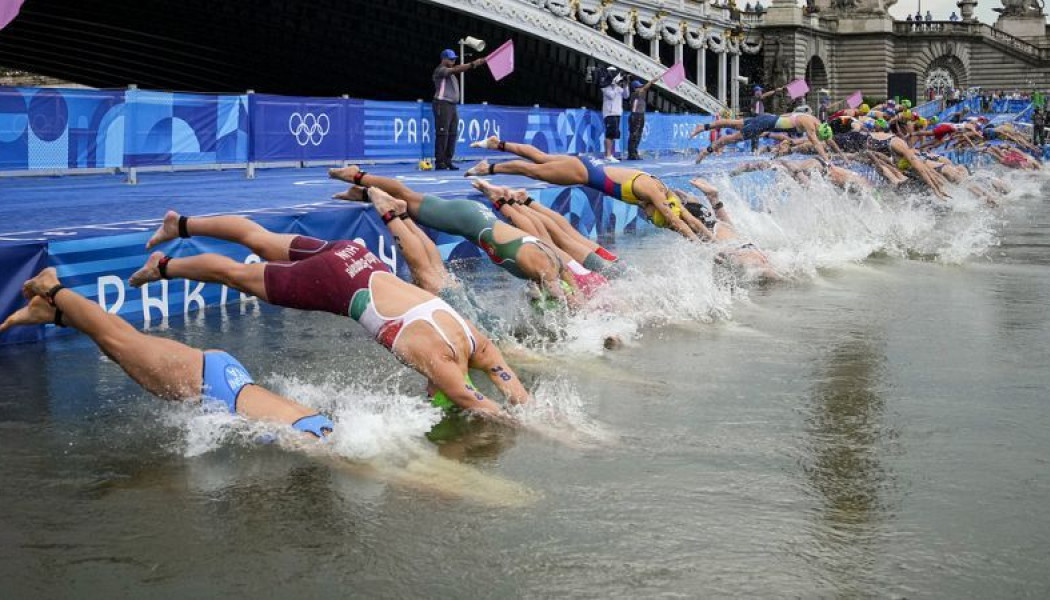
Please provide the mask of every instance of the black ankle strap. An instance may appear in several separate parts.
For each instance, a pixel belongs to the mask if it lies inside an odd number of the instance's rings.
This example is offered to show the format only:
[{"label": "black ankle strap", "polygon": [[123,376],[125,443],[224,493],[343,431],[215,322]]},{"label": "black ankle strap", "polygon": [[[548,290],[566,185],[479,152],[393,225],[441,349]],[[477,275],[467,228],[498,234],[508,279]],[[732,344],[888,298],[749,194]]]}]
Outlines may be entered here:
[{"label": "black ankle strap", "polygon": [[55,306],[55,302],[54,298],[61,290],[66,289],[64,285],[60,284],[57,284],[46,292],[46,300],[51,306]]},{"label": "black ankle strap", "polygon": [[54,319],[54,324],[58,327],[66,327],[66,326],[63,320],[63,312],[56,307]]},{"label": "black ankle strap", "polygon": [[494,170],[496,166],[496,163],[490,163],[488,167],[488,174],[491,175],[495,175],[495,171]]},{"label": "black ankle strap", "polygon": [[506,143],[505,141],[500,141],[497,147],[500,152],[505,151],[505,147]]},{"label": "black ankle strap", "polygon": [[187,238],[191,237],[188,231],[188,217],[184,216],[180,216],[178,222],[178,234],[180,238]]},{"label": "black ankle strap", "polygon": [[158,263],[158,271],[162,279],[169,279],[167,272],[168,263],[173,259],[169,256],[164,256]]}]

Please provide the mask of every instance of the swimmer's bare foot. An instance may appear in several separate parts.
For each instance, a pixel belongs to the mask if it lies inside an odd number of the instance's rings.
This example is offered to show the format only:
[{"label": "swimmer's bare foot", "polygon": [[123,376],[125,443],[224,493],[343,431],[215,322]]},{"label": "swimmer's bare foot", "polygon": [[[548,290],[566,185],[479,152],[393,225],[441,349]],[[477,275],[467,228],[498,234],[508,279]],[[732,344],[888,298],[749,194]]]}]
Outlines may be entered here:
[{"label": "swimmer's bare foot", "polygon": [[58,278],[56,268],[49,267],[42,270],[34,277],[28,280],[23,283],[23,296],[27,299],[31,299],[34,297],[46,297],[49,291],[60,283]]},{"label": "swimmer's bare foot", "polygon": [[469,169],[464,174],[465,177],[473,177],[490,175],[489,170],[490,165],[484,158],[475,165]]},{"label": "swimmer's bare foot", "polygon": [[479,141],[471,143],[471,147],[476,148],[480,148],[492,150],[495,150],[499,148],[500,141],[499,137],[494,135],[489,137],[484,140]]},{"label": "swimmer's bare foot", "polygon": [[37,296],[32,298],[27,306],[19,309],[10,315],[0,326],[0,334],[12,327],[53,323],[56,309],[49,304],[43,297]]},{"label": "swimmer's bare foot", "polygon": [[179,237],[178,224],[180,216],[176,211],[168,211],[165,216],[161,225],[147,242],[145,248],[150,249],[162,243],[175,239]]},{"label": "swimmer's bare foot", "polygon": [[407,202],[396,198],[378,189],[374,189],[370,194],[371,199],[377,213],[381,215],[391,211],[398,215],[405,213],[407,210]]},{"label": "swimmer's bare foot", "polygon": [[473,187],[483,193],[490,201],[494,202],[499,199],[505,197],[507,189],[503,186],[498,186],[486,180],[480,179],[474,179],[472,182]]},{"label": "swimmer's bare foot", "polygon": [[163,252],[155,252],[151,254],[146,263],[129,278],[129,284],[133,287],[137,288],[147,283],[160,280],[161,276],[159,268],[159,262],[165,256]]},{"label": "swimmer's bare foot", "polygon": [[340,168],[333,168],[329,169],[328,174],[330,178],[336,179],[350,183],[353,183],[353,179],[361,170],[359,166],[352,165]]},{"label": "swimmer's bare foot", "polygon": [[347,191],[334,194],[331,198],[339,200],[357,202],[369,202],[369,198],[365,194],[365,188],[357,186],[351,186]]},{"label": "swimmer's bare foot", "polygon": [[695,162],[695,164],[700,164],[709,153],[705,150],[700,151]]}]

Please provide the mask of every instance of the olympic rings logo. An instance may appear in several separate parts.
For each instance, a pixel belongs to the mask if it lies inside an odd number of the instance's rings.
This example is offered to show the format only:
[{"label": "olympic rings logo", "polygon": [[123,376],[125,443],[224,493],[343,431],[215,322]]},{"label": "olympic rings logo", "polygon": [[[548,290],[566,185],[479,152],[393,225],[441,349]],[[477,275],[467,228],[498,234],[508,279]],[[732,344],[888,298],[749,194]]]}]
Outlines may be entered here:
[{"label": "olympic rings logo", "polygon": [[330,121],[328,115],[323,112],[316,116],[312,113],[299,114],[299,112],[295,112],[290,115],[289,122],[289,130],[299,145],[304,147],[308,145],[319,146],[330,130]]}]

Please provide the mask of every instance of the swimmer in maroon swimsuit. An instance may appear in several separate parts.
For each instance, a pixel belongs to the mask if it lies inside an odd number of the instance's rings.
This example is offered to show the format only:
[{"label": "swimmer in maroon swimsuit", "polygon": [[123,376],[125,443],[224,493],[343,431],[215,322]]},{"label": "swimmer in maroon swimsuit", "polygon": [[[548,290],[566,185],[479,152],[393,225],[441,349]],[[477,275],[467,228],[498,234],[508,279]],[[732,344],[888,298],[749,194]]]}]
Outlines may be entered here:
[{"label": "swimmer in maroon swimsuit", "polygon": [[[147,245],[147,249],[179,237],[204,236],[240,243],[270,263],[244,264],[214,253],[174,259],[158,251],[129,279],[133,287],[166,278],[184,278],[226,285],[276,305],[348,316],[358,321],[382,345],[429,380],[430,384],[462,409],[488,417],[506,420],[500,405],[487,398],[469,383],[468,369],[483,370],[512,405],[527,402],[529,395],[494,343],[442,300],[392,274],[383,262],[362,245],[346,240],[329,242],[309,237],[274,233],[243,217],[227,216],[187,218],[170,211]],[[390,213],[383,220],[398,218]],[[370,193],[383,194],[379,189]]]}]

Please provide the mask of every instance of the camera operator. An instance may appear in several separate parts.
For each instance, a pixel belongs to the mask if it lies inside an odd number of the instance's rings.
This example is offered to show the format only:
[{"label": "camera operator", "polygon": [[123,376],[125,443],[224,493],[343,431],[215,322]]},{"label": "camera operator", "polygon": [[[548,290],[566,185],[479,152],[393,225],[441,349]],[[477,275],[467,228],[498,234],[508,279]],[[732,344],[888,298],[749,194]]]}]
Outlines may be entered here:
[{"label": "camera operator", "polygon": [[605,128],[605,159],[610,162],[619,162],[615,155],[615,141],[621,138],[621,119],[623,111],[623,101],[630,96],[627,78],[614,67],[609,66],[607,70],[607,82],[602,82],[602,93],[603,97],[602,112]]}]

